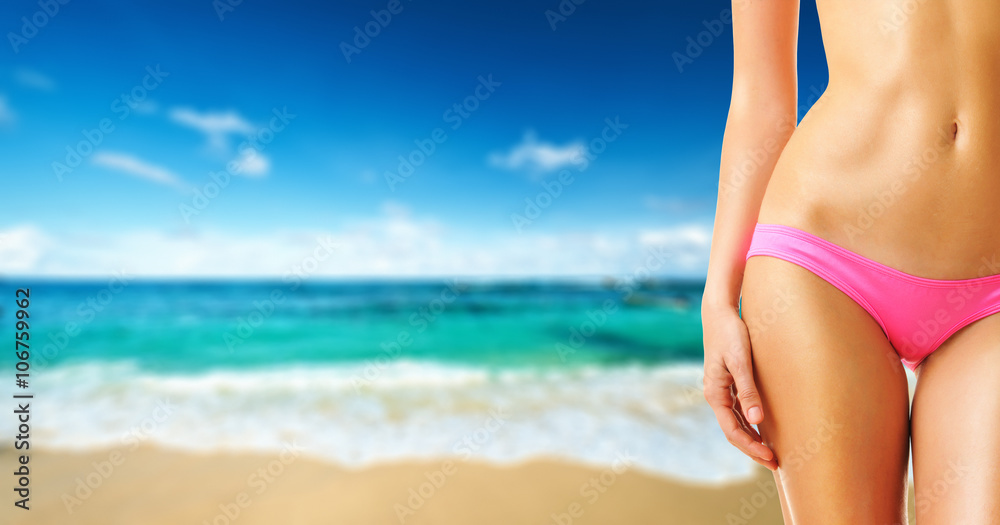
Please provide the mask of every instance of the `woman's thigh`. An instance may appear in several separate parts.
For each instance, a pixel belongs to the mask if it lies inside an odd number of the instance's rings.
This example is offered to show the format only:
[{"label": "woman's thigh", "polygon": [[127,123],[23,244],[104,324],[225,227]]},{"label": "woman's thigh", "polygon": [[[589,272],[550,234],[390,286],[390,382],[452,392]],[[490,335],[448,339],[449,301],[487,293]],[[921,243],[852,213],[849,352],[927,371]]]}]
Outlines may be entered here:
[{"label": "woman's thigh", "polygon": [[742,292],[743,316],[750,332],[754,373],[764,408],[764,422],[758,426],[763,440],[775,453],[779,467],[775,476],[786,524],[888,524],[905,523],[906,478],[909,454],[909,397],[905,371],[876,321],[857,303],[818,276],[792,263],[769,257],[752,257],[747,263]]},{"label": "woman's thigh", "polygon": [[993,315],[959,331],[923,362],[919,371],[912,409],[912,431],[917,522],[922,525],[957,524],[979,525],[996,523],[1000,512],[1000,315]]}]

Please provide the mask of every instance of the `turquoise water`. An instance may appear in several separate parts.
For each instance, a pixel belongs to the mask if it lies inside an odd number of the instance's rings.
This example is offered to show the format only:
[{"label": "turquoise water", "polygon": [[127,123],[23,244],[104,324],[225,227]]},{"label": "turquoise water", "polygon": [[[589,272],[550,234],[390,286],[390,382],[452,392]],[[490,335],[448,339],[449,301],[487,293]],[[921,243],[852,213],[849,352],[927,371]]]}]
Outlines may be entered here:
[{"label": "turquoise water", "polygon": [[559,283],[513,283],[495,284],[427,281],[390,283],[308,283],[293,289],[294,284],[279,282],[129,282],[122,286],[105,282],[46,282],[30,284],[34,359],[53,365],[81,362],[130,361],[146,371],[179,372],[256,368],[279,365],[360,362],[385,357],[489,367],[612,365],[627,363],[656,363],[701,360],[701,340],[698,302],[702,289],[700,283],[661,283],[632,288],[611,285]]},{"label": "turquoise water", "polygon": [[[701,394],[700,283],[667,282],[628,286],[620,283],[514,282],[305,282],[177,282],[30,282],[32,437],[40,449],[130,449],[138,441],[179,450],[279,452],[291,442],[312,456],[341,465],[362,467],[380,462],[447,457],[505,463],[546,456],[605,467],[626,452],[647,472],[704,481],[717,481],[750,475],[754,464],[726,442]],[[3,285],[4,336],[13,339],[14,286]],[[13,352],[2,354],[2,369],[14,374]],[[14,431],[12,418],[2,418],[0,435]],[[473,451],[464,444],[471,435],[477,440]]]}]

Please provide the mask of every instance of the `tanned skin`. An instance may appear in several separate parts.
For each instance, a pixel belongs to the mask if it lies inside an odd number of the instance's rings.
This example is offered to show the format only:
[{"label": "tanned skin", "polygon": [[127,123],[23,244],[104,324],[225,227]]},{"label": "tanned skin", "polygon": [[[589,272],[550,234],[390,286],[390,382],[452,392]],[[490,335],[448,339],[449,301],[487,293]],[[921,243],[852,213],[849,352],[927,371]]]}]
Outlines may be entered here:
[{"label": "tanned skin", "polygon": [[[822,95],[796,127],[798,0],[733,0],[734,62],[732,100],[723,143],[719,196],[708,276],[702,306],[705,346],[705,395],[730,443],[773,471],[786,524],[906,524],[906,477],[912,440],[917,524],[994,524],[1000,507],[1000,315],[989,316],[958,331],[921,364],[911,410],[904,368],[875,320],[850,298],[817,276],[789,262],[769,257],[744,258],[756,223],[780,224],[802,229],[870,259],[917,276],[936,279],[964,279],[1000,273],[1000,2],[980,0],[816,0],[831,80]],[[736,312],[742,294],[743,319]]]}]

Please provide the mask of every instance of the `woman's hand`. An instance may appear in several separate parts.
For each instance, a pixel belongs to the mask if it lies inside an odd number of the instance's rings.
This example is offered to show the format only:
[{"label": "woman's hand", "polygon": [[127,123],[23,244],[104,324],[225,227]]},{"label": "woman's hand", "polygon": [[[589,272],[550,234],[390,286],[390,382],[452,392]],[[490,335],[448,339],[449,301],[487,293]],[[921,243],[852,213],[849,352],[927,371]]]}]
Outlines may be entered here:
[{"label": "woman's hand", "polygon": [[763,421],[762,404],[753,379],[750,341],[747,327],[735,309],[729,306],[702,306],[702,320],[704,335],[704,394],[729,442],[755,461],[771,470],[776,470],[777,464],[773,452],[763,443],[759,434],[752,425]]}]

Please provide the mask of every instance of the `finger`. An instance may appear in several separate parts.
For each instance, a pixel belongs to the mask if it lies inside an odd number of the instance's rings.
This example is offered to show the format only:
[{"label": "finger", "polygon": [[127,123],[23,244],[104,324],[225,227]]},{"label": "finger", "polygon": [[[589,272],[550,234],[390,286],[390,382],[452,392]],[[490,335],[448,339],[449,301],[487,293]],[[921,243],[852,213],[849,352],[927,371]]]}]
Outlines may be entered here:
[{"label": "finger", "polygon": [[736,400],[732,409],[733,413],[741,427],[746,432],[756,441],[763,442],[762,438],[754,426],[748,423],[745,419],[738,400]]},{"label": "finger", "polygon": [[718,423],[722,429],[728,441],[746,455],[752,457],[757,457],[763,460],[770,460],[774,457],[772,451],[762,443],[753,439],[740,425],[731,408],[732,407],[713,407]]},{"label": "finger", "polygon": [[766,460],[766,461],[759,458],[753,457],[751,455],[751,459],[757,463],[774,472],[778,467],[776,459]]},{"label": "finger", "polygon": [[748,423],[745,419],[740,405],[740,401],[736,398],[734,393],[733,397],[734,401],[734,405],[731,411],[742,429],[756,441],[764,445],[771,453],[771,457],[774,458],[775,456],[774,452],[767,445],[763,443],[763,438],[754,426]]},{"label": "finger", "polygon": [[704,397],[711,407],[723,407],[727,408],[731,407],[734,401],[733,390],[732,391],[733,378],[727,373],[724,377],[716,378],[711,378],[706,375],[703,381],[703,389]]},{"label": "finger", "polygon": [[[739,449],[746,455],[752,458],[758,457],[765,461],[772,460],[774,456],[773,452],[763,444],[760,436],[755,429],[744,420],[742,412],[739,408],[739,400],[734,393],[732,377],[727,374],[725,379],[710,376],[706,374],[704,391],[705,397],[716,416],[718,423],[724,432],[728,441]],[[734,435],[734,430],[743,434],[741,436]]]},{"label": "finger", "polygon": [[[757,432],[749,424],[743,425],[744,420],[740,410],[733,407],[740,402],[734,394],[731,376],[727,377],[728,381],[721,381],[717,379],[709,380],[706,375],[705,397],[716,416],[718,423],[724,432],[728,441],[739,449],[745,454],[752,457],[757,456],[765,460],[773,458],[773,452],[767,447],[761,443],[762,440]],[[736,436],[733,429],[743,434],[743,437]]]},{"label": "finger", "polygon": [[752,367],[749,355],[732,357],[727,362],[727,366],[734,380],[735,391],[740,404],[743,408],[742,412],[749,423],[758,425],[763,419],[763,412],[761,400],[753,378]]}]

